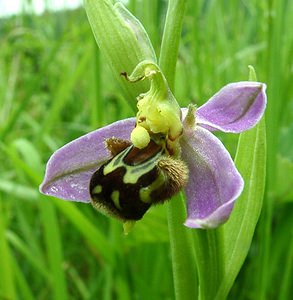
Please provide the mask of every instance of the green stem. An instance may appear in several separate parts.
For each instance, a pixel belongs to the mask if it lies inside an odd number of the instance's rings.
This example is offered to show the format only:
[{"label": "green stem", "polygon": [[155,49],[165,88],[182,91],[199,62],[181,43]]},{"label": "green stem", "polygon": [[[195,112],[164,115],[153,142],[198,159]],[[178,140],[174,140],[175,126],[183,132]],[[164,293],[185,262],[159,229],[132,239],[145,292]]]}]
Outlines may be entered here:
[{"label": "green stem", "polygon": [[183,300],[196,299],[198,294],[197,285],[198,287],[197,278],[197,274],[195,260],[195,256],[191,231],[182,225],[186,217],[185,206],[185,198],[181,193],[180,195],[171,200],[168,206],[168,219],[170,239],[174,284],[176,300]]},{"label": "green stem", "polygon": [[169,2],[164,29],[162,42],[160,55],[159,64],[168,82],[172,91],[174,89],[175,71],[178,53],[182,27],[183,19],[185,11],[186,4],[186,0],[169,0]]},{"label": "green stem", "polygon": [[[174,285],[176,298],[181,300],[186,299],[197,299],[197,277],[194,251],[191,230],[186,228],[182,225],[186,217],[184,199],[181,195],[172,200],[168,206],[168,219],[170,239],[172,260]],[[159,64],[169,84],[170,90],[174,89],[175,72],[182,26],[183,19],[186,5],[186,0],[170,0],[169,3],[165,24],[161,49]]]},{"label": "green stem", "polygon": [[223,250],[223,238],[221,233],[217,228],[212,230],[197,230],[194,234],[196,261],[198,272],[200,290],[199,291],[199,299],[216,299],[215,295],[216,295],[218,287],[224,275]]}]

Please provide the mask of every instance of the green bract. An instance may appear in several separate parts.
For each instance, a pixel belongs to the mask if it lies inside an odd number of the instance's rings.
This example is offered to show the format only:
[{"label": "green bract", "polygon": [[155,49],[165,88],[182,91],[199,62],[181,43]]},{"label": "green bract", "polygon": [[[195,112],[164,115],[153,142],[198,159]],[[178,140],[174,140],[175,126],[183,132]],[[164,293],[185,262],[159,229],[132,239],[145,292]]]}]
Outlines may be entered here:
[{"label": "green bract", "polygon": [[[127,99],[135,99],[138,94],[143,90],[148,90],[147,82],[141,82],[134,86],[119,76],[121,72],[131,73],[140,61],[148,60],[153,62],[157,61],[153,47],[145,30],[139,20],[132,15],[120,2],[113,5],[111,1],[107,0],[85,0],[85,7],[91,27],[100,50],[110,65],[114,74],[123,87],[126,94]],[[133,108],[135,108],[135,101],[129,101]]]}]

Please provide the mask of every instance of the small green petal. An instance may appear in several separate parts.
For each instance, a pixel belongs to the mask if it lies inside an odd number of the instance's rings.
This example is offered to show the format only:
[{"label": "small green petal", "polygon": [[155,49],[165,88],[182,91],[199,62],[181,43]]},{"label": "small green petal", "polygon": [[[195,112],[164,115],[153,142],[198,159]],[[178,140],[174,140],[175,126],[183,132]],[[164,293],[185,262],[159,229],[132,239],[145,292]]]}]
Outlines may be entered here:
[{"label": "small green petal", "polygon": [[253,66],[251,65],[248,66],[249,72],[249,81],[257,81],[257,78],[255,70]]},{"label": "small green petal", "polygon": [[187,129],[194,129],[196,124],[196,116],[195,118],[196,112],[196,105],[190,104],[188,107],[187,113],[183,123],[184,123],[184,128]]}]

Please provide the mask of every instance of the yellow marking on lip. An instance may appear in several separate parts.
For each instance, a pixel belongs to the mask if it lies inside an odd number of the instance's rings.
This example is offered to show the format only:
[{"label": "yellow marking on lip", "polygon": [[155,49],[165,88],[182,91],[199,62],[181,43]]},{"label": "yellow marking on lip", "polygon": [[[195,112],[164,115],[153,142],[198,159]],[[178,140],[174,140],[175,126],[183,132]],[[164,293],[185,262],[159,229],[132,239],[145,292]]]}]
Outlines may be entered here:
[{"label": "yellow marking on lip", "polygon": [[111,197],[112,200],[114,204],[117,209],[121,210],[121,208],[119,200],[119,191],[116,190],[112,192]]},{"label": "yellow marking on lip", "polygon": [[158,152],[155,156],[147,160],[143,163],[136,167],[130,166],[125,165],[126,172],[124,176],[123,177],[123,183],[128,184],[136,184],[139,179],[144,175],[148,173],[155,167],[156,163],[162,155],[162,152]]},{"label": "yellow marking on lip", "polygon": [[151,203],[152,200],[150,196],[151,192],[161,187],[165,180],[165,177],[163,173],[161,171],[158,176],[149,186],[141,188],[139,191],[139,195],[142,202],[149,203]]},{"label": "yellow marking on lip", "polygon": [[136,184],[137,182],[141,177],[149,172],[154,168],[154,164],[149,162],[147,162],[145,163],[140,165],[139,167],[135,167],[125,166],[126,172],[124,176],[123,177],[123,183],[126,184]]},{"label": "yellow marking on lip", "polygon": [[92,193],[95,194],[100,194],[102,191],[102,186],[101,185],[97,185],[93,190]]},{"label": "yellow marking on lip", "polygon": [[124,158],[128,153],[131,149],[130,147],[128,148],[127,148],[112,159],[109,163],[105,165],[103,172],[104,177],[105,176],[114,171],[118,168],[122,166],[124,166],[123,160]]}]

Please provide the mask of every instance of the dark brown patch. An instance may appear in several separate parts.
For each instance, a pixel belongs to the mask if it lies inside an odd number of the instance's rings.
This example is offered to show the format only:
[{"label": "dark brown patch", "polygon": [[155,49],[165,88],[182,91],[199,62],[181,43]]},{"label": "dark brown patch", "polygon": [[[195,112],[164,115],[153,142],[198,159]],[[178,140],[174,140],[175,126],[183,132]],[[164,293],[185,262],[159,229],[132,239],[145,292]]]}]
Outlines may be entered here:
[{"label": "dark brown patch", "polygon": [[124,162],[128,165],[134,166],[144,162],[145,161],[151,158],[161,151],[162,151],[162,147],[158,145],[153,141],[151,140],[147,147],[140,149],[134,147],[124,159]]},{"label": "dark brown patch", "polygon": [[107,148],[113,156],[115,156],[124,150],[131,145],[131,142],[126,140],[120,139],[113,137],[105,140],[105,144]]}]

